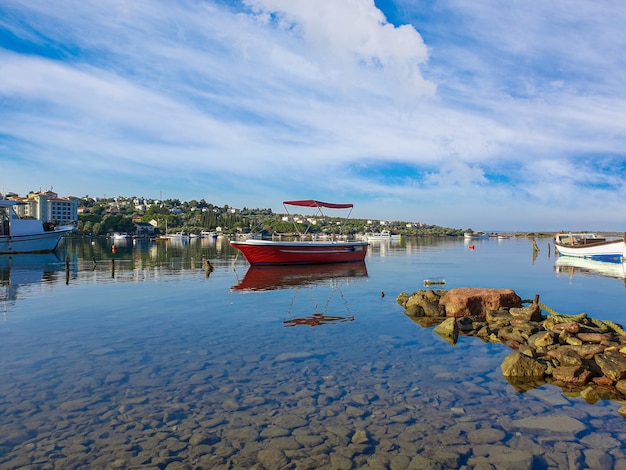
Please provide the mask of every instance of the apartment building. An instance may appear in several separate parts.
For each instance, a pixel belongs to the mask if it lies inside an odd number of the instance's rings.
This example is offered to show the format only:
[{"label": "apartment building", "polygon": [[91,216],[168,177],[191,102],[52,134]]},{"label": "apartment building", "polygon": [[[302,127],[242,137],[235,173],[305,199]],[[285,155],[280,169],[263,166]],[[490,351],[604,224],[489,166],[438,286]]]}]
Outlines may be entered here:
[{"label": "apartment building", "polygon": [[21,203],[16,206],[16,211],[20,217],[29,217],[37,219],[43,222],[52,222],[59,225],[64,225],[69,224],[78,220],[78,204],[79,198],[70,196],[65,198],[60,198],[57,193],[49,190],[44,192],[31,192],[25,197],[15,197],[11,198]]}]

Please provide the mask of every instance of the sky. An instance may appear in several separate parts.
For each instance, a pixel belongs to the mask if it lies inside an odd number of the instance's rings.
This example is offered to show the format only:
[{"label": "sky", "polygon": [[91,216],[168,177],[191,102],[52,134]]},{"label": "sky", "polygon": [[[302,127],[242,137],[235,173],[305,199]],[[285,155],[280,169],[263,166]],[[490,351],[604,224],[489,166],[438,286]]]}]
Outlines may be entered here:
[{"label": "sky", "polygon": [[203,199],[218,206],[269,208],[283,213],[283,200],[307,199],[356,204],[351,217],[418,222],[462,229],[526,231],[588,230],[626,231],[626,11],[621,0],[550,0],[544,2],[481,0],[253,0],[2,0],[0,7],[0,192],[26,193],[51,188],[62,196],[174,198],[186,201]]}]

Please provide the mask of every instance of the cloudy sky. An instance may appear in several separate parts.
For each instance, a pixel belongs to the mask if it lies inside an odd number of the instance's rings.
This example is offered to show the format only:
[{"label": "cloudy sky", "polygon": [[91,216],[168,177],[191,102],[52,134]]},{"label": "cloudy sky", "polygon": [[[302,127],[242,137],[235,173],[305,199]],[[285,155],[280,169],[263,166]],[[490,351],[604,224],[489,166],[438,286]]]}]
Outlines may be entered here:
[{"label": "cloudy sky", "polygon": [[204,200],[222,206],[281,209],[284,199],[314,198],[332,202],[355,202],[355,217],[413,221],[474,230],[626,230],[626,10],[620,0],[509,1],[415,0],[2,0],[0,7],[0,191],[21,193],[53,187],[61,196],[137,196]]}]

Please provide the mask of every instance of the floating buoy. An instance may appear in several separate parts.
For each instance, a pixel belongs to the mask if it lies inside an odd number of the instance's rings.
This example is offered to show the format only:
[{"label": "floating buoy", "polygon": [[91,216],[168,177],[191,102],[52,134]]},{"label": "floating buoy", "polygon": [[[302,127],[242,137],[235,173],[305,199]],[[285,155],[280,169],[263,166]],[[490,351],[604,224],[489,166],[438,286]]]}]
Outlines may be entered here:
[{"label": "floating buoy", "polygon": [[112,245],[112,252],[115,253],[117,252],[117,247],[116,245]]},{"label": "floating buoy", "polygon": [[475,246],[474,245],[470,245],[469,248],[470,250],[474,250],[475,248]]}]

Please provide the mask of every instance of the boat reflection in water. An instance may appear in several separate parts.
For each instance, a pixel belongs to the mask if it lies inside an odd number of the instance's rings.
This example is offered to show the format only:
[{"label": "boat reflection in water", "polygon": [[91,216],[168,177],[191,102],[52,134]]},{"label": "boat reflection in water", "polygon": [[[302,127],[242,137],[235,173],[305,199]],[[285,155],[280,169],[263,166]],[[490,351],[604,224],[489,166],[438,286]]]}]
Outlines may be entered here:
[{"label": "boat reflection in water", "polygon": [[[355,317],[351,314],[341,291],[341,284],[347,284],[354,280],[362,279],[368,276],[365,262],[355,262],[319,265],[298,265],[250,266],[244,277],[240,280],[238,284],[232,287],[230,291],[251,292],[271,291],[281,289],[294,289],[294,299],[288,312],[288,318],[283,321],[284,327],[290,327],[302,325],[314,327],[329,324],[349,322],[354,321]],[[316,311],[311,315],[296,317],[291,317],[291,309],[294,305],[297,293],[300,288],[313,288],[314,287],[331,286],[331,292],[325,303],[324,312]],[[327,311],[335,292],[340,295],[348,315],[328,315]]]},{"label": "boat reflection in water", "polygon": [[559,256],[554,263],[554,270],[559,274],[564,274],[571,277],[575,275],[590,276],[599,276],[625,280],[626,283],[626,268],[623,262],[619,261],[601,261],[576,257],[564,256]]},{"label": "boat reflection in water", "polygon": [[19,298],[18,293],[19,289],[39,286],[43,283],[52,283],[56,282],[63,277],[63,273],[65,269],[64,264],[60,258],[54,253],[49,253],[45,254],[28,254],[0,255],[0,301],[14,301]]},{"label": "boat reflection in water", "polygon": [[230,290],[241,291],[263,291],[326,284],[332,281],[342,281],[349,282],[350,279],[367,277],[367,269],[364,262],[311,265],[251,265],[242,279]]}]

